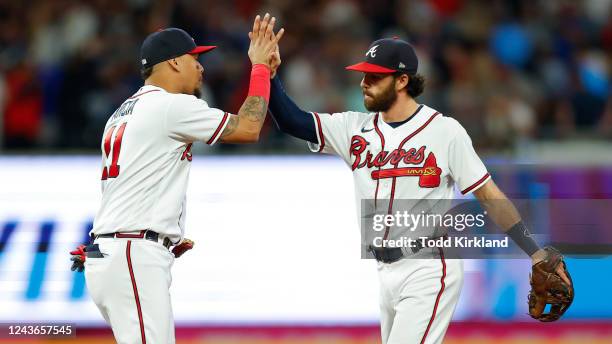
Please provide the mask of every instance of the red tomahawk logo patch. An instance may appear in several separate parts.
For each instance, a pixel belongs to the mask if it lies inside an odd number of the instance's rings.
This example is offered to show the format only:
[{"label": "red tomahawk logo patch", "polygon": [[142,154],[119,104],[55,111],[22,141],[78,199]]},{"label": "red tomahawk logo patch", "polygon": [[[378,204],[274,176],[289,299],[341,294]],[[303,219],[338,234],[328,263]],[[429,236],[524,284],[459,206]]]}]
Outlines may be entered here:
[{"label": "red tomahawk logo patch", "polygon": [[436,159],[434,154],[430,152],[425,161],[423,167],[410,167],[394,168],[378,170],[372,172],[371,175],[374,180],[380,179],[400,177],[413,176],[419,177],[419,187],[428,188],[438,187],[440,184],[441,169],[437,165]]}]

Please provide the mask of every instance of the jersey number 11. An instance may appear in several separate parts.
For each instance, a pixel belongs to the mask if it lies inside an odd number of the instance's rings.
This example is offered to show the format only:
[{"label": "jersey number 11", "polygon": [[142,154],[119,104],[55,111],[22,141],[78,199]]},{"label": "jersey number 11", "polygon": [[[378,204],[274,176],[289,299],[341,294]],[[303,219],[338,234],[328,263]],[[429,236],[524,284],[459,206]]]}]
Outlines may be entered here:
[{"label": "jersey number 11", "polygon": [[[125,129],[127,122],[121,125],[117,131],[112,147],[112,160],[111,165],[107,167],[105,161],[105,166],[104,166],[101,179],[105,180],[109,178],[116,178],[119,174],[120,170],[120,166],[118,165],[118,161],[121,149],[122,139]],[[111,126],[108,130],[104,138],[104,153],[106,161],[110,157],[111,151],[111,140],[116,127],[117,126]]]}]

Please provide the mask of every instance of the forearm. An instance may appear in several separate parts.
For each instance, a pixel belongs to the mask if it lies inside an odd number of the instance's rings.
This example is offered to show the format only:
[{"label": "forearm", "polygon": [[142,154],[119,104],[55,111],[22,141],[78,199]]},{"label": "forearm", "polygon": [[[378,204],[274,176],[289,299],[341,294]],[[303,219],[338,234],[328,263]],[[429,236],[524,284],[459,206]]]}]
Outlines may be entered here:
[{"label": "forearm", "polygon": [[225,136],[229,135],[240,125],[245,135],[258,138],[265,120],[267,109],[267,102],[262,96],[248,96],[242,105],[236,116],[233,117],[234,120],[230,120],[224,133]]},{"label": "forearm", "polygon": [[278,77],[275,77],[271,82],[270,112],[278,128],[282,131],[290,135],[310,142],[317,143],[316,131],[314,121],[311,114],[300,109],[289,97],[285,92]]},{"label": "forearm", "polygon": [[257,64],[252,67],[249,90],[249,92],[244,102],[236,115],[231,117],[221,136],[222,142],[239,143],[248,143],[257,142],[265,120],[270,92],[270,68],[265,65]]},{"label": "forearm", "polygon": [[530,232],[523,222],[519,213],[514,205],[496,185],[492,180],[491,180],[473,193],[478,199],[490,218],[526,253],[535,260],[539,258],[542,252],[539,246],[533,239]]},{"label": "forearm", "polygon": [[478,199],[490,218],[505,232],[506,232],[513,226],[521,221],[521,217],[513,203],[509,200],[503,192],[498,188],[494,182],[490,181],[474,192],[475,195]]}]

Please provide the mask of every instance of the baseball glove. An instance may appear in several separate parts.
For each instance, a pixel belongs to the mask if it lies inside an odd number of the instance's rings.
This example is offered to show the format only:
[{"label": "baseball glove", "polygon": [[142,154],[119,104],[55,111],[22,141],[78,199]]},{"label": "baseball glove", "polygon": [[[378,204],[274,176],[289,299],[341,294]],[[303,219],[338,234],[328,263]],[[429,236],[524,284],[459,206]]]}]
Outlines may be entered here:
[{"label": "baseball glove", "polygon": [[[529,314],[533,318],[543,322],[549,322],[558,320],[567,310],[570,306],[574,297],[574,290],[572,281],[561,253],[552,247],[544,247],[548,257],[532,266],[530,277],[531,290],[528,296]],[[558,271],[559,269],[564,272],[570,284],[560,276]],[[544,313],[545,309],[547,305],[551,305],[548,313]]]}]

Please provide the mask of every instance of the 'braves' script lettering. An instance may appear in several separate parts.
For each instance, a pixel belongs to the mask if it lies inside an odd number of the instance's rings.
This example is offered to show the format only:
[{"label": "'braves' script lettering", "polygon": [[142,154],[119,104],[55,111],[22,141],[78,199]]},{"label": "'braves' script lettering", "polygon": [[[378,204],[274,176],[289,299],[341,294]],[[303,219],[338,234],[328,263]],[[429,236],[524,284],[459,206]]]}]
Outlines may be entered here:
[{"label": "'braves' script lettering", "polygon": [[355,158],[352,165],[352,170],[359,169],[367,166],[368,168],[377,167],[382,167],[390,163],[391,165],[396,166],[400,163],[416,165],[422,163],[425,157],[425,146],[420,147],[419,149],[413,148],[406,150],[402,148],[400,149],[395,149],[391,152],[383,150],[374,155],[370,150],[365,150],[370,143],[361,136],[356,135],[351,138],[350,154]]}]

